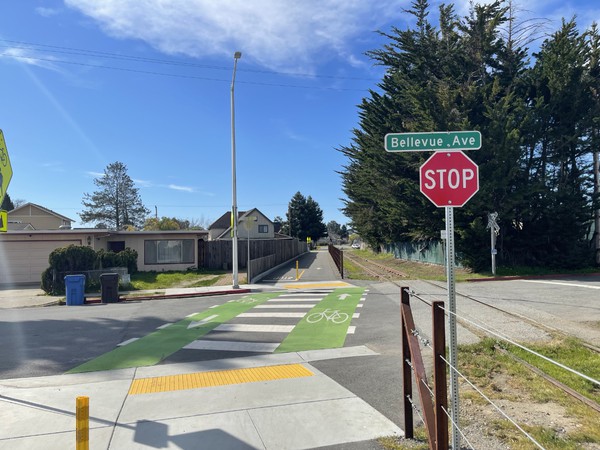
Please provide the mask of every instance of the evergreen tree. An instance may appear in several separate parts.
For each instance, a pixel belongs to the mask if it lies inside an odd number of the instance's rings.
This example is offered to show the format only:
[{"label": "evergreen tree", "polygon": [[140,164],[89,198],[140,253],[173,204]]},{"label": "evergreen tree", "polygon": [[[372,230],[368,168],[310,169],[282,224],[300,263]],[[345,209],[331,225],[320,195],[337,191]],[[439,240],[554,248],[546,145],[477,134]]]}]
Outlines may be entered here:
[{"label": "evergreen tree", "polygon": [[313,200],[311,196],[305,197],[298,191],[291,200],[288,206],[287,218],[290,230],[289,235],[297,238],[303,241],[309,236],[313,241],[317,241],[320,237],[325,236],[327,230],[323,220],[323,213],[317,202]]},{"label": "evergreen tree", "polygon": [[588,63],[586,66],[585,79],[585,88],[590,95],[591,107],[587,119],[589,151],[592,155],[593,201],[593,233],[591,241],[591,245],[595,254],[594,261],[597,266],[600,266],[600,30],[595,22],[591,27],[586,36],[588,49]]},{"label": "evergreen tree", "polygon": [[15,207],[8,193],[9,192],[7,192],[4,197],[0,206],[0,210],[10,211],[14,209]]},{"label": "evergreen tree", "polygon": [[414,26],[384,35],[389,41],[382,49],[368,52],[369,56],[387,70],[381,82],[359,106],[359,127],[354,130],[351,144],[339,150],[349,159],[341,174],[346,197],[343,211],[351,220],[352,226],[373,249],[398,241],[436,239],[443,224],[443,210],[435,207],[420,194],[418,169],[430,153],[386,153],[382,147],[386,133],[468,130],[479,130],[483,138],[482,149],[468,154],[480,167],[480,191],[464,207],[456,210],[457,249],[462,253],[463,261],[478,270],[489,263],[489,232],[486,228],[488,212],[498,211],[502,231],[499,239],[500,263],[575,266],[584,264],[589,255],[585,236],[598,205],[598,169],[591,168],[599,143],[600,114],[598,65],[600,41],[595,27],[583,34],[578,33],[574,21],[565,22],[562,28],[543,44],[532,67],[529,63],[527,49],[522,47],[539,28],[518,21],[513,3],[497,1],[486,5],[473,5],[467,18],[459,19],[451,6],[441,5],[437,27],[429,21],[430,8],[427,0],[414,0],[408,12],[414,19]]},{"label": "evergreen tree", "polygon": [[128,226],[139,228],[143,225],[145,218],[150,212],[143,204],[133,181],[127,173],[127,168],[122,162],[115,162],[106,167],[102,176],[94,180],[95,185],[100,189],[91,194],[85,193],[82,202],[86,209],[79,214],[83,223],[96,222],[101,222],[111,229],[121,230]]}]

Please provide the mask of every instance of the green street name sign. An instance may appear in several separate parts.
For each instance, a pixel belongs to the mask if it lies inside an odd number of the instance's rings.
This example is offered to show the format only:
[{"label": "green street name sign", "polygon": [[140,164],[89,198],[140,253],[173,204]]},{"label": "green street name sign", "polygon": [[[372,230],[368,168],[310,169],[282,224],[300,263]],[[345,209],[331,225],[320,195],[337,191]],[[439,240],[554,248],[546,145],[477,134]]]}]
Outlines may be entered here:
[{"label": "green street name sign", "polygon": [[454,131],[452,132],[436,132],[414,133],[390,133],[385,135],[385,150],[390,152],[429,151],[454,150],[476,150],[481,148],[481,135],[479,131]]}]

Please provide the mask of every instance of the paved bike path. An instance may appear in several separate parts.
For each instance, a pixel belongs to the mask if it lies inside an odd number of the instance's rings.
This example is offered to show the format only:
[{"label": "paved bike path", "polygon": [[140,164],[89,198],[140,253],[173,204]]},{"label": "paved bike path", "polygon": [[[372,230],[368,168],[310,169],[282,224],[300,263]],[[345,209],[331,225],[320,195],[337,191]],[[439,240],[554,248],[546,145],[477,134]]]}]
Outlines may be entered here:
[{"label": "paved bike path", "polygon": [[276,350],[276,352],[286,352],[343,347],[352,318],[364,292],[364,288],[347,288],[345,289],[337,289],[328,295],[306,314]]},{"label": "paved bike path", "polygon": [[[189,316],[173,324],[166,324],[156,331],[97,357],[66,372],[76,373],[150,366],[157,364],[183,348],[192,348],[191,344],[214,330],[219,331],[229,326],[235,328],[235,324],[227,325],[231,320],[244,315],[253,315],[246,313],[256,307],[285,296],[285,292],[254,293]],[[307,312],[288,312],[254,313],[267,319],[285,316],[302,319],[294,325],[280,326],[276,329],[287,329],[291,331],[279,346],[274,345],[272,349],[279,353],[343,347],[353,317],[360,300],[364,300],[362,288],[345,288],[335,290],[328,294]],[[238,345],[243,346],[242,340]]]}]

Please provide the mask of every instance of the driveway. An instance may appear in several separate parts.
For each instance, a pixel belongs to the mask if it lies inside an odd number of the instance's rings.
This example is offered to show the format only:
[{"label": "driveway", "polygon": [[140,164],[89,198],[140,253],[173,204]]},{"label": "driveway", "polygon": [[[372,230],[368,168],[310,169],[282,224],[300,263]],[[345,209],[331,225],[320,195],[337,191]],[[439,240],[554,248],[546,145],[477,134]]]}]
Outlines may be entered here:
[{"label": "driveway", "polygon": [[25,307],[42,306],[49,304],[56,303],[59,297],[48,296],[44,291],[39,288],[39,285],[27,285],[17,288],[13,286],[7,287],[0,286],[0,309]]}]

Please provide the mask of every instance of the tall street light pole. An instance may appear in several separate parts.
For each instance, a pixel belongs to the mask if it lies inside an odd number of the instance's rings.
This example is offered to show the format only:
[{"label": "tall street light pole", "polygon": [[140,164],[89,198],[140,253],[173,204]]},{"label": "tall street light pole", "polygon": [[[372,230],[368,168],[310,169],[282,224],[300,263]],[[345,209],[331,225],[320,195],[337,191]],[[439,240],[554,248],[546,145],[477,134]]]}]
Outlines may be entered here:
[{"label": "tall street light pole", "polygon": [[236,71],[238,59],[241,58],[241,52],[237,51],[234,54],[234,64],[232,81],[231,86],[231,142],[232,164],[232,241],[232,288],[239,289],[238,276],[238,221],[237,204],[236,181],[236,157],[235,134],[235,119],[234,96],[234,88]]}]

